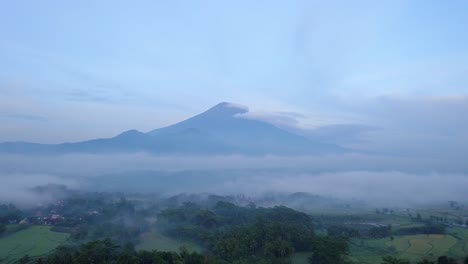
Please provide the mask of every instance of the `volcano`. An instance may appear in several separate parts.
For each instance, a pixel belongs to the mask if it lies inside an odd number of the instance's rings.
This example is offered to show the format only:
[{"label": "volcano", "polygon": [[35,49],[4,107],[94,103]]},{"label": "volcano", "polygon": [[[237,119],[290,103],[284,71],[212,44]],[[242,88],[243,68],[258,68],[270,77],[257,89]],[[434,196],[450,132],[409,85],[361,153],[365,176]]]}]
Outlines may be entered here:
[{"label": "volcano", "polygon": [[144,152],[153,154],[212,155],[302,155],[344,152],[346,150],[336,145],[308,139],[302,136],[284,130],[264,121],[245,118],[244,114],[248,113],[248,108],[237,104],[222,102],[202,113],[180,122],[166,127],[156,129],[146,133],[135,130],[129,130],[111,138],[90,140],[81,142],[57,144],[42,144],[23,142],[8,142],[0,144],[0,153],[33,154],[90,153],[115,153]]}]

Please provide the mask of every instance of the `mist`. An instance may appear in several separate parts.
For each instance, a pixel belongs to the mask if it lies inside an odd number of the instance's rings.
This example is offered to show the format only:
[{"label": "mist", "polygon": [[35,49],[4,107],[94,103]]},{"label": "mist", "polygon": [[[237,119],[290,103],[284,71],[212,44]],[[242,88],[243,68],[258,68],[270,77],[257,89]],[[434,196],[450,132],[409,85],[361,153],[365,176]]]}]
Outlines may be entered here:
[{"label": "mist", "polygon": [[407,206],[446,202],[448,200],[467,200],[464,186],[468,186],[467,168],[466,164],[456,161],[449,163],[427,159],[414,159],[386,156],[356,155],[285,157],[272,156],[264,157],[230,156],[205,157],[201,156],[155,156],[141,153],[139,154],[104,155],[84,155],[40,156],[3,155],[0,160],[2,186],[0,200],[24,205],[50,201],[50,196],[41,197],[30,190],[37,186],[52,184],[61,184],[70,189],[87,191],[163,193],[172,195],[182,193],[211,193],[221,195],[245,194],[253,197],[271,193],[285,193],[304,192],[325,197],[347,200],[362,200],[370,205]]},{"label": "mist", "polygon": [[35,206],[52,202],[59,198],[63,198],[63,196],[52,192],[42,192],[36,188],[45,186],[54,187],[62,186],[66,188],[79,189],[79,186],[76,180],[72,179],[53,175],[41,174],[11,173],[11,174],[0,172],[0,179],[1,183],[0,188],[0,203],[4,203],[6,204],[11,203],[20,207],[26,207]]}]

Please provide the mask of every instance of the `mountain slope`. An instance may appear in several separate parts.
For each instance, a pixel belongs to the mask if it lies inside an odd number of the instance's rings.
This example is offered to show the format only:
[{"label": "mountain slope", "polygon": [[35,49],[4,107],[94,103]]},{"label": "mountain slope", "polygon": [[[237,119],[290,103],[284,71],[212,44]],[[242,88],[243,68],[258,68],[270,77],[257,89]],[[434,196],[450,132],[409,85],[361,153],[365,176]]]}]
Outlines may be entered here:
[{"label": "mountain slope", "polygon": [[242,118],[242,114],[248,112],[247,108],[229,103],[221,103],[206,111],[193,117],[173,125],[145,133],[134,130],[130,130],[108,139],[98,139],[80,142],[48,145],[20,142],[9,142],[0,144],[0,152],[7,153],[30,154],[92,153],[148,152],[155,154],[187,154],[220,155],[232,154],[249,155],[295,155],[333,153],[345,151],[336,145],[312,141],[300,136],[286,131],[267,123],[261,121]]},{"label": "mountain slope", "polygon": [[219,104],[200,114],[176,124],[163,128],[151,131],[147,134],[154,136],[158,136],[170,134],[187,129],[195,129],[211,136],[215,139],[225,142],[225,144],[235,147],[244,154],[282,154],[286,155],[295,154],[307,154],[340,151],[340,148],[331,144],[326,144],[318,142],[313,142],[301,136],[288,132],[268,123],[256,120],[242,118],[242,114],[248,112],[247,108],[225,102]]}]

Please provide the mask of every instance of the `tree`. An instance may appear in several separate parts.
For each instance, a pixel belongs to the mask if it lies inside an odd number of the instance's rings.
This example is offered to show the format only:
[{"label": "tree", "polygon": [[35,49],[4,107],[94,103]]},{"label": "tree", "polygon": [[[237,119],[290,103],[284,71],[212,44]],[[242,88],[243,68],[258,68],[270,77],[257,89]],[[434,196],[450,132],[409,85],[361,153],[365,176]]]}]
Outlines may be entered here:
[{"label": "tree", "polygon": [[0,234],[1,234],[6,231],[6,226],[2,224],[0,224]]},{"label": "tree", "polygon": [[455,259],[445,256],[440,256],[437,261],[438,264],[457,264],[457,261]]},{"label": "tree", "polygon": [[18,260],[18,263],[21,264],[26,264],[30,262],[30,258],[29,255],[26,255],[24,256]]},{"label": "tree", "polygon": [[275,258],[286,258],[290,257],[293,253],[294,252],[294,248],[286,241],[281,239],[269,242],[265,245],[265,249],[267,253],[267,255],[269,255]]},{"label": "tree", "polygon": [[433,261],[431,261],[427,259],[423,259],[423,260],[418,262],[417,264],[435,264],[435,262]]},{"label": "tree", "polygon": [[328,235],[334,237],[338,237],[348,238],[359,237],[359,231],[355,229],[349,228],[345,226],[339,225],[334,225],[329,227],[328,226],[327,231]]},{"label": "tree", "polygon": [[400,259],[395,257],[387,256],[382,258],[382,264],[410,264],[410,262],[408,260],[404,259]]},{"label": "tree", "polygon": [[308,259],[310,264],[331,264],[329,263],[338,264],[347,263],[346,258],[349,251],[347,240],[327,237],[319,237],[314,242],[312,255]]},{"label": "tree", "polygon": [[422,217],[421,217],[420,213],[417,213],[416,221],[417,220],[418,221],[422,221]]},{"label": "tree", "polygon": [[467,256],[464,261],[464,264],[468,264],[468,256]]}]

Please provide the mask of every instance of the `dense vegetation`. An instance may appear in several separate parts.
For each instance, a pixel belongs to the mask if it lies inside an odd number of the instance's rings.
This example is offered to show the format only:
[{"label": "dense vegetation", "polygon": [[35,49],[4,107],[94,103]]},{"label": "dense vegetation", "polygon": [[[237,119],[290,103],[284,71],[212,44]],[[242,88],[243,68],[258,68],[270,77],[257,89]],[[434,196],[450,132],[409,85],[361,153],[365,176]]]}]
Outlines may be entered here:
[{"label": "dense vegetation", "polygon": [[[452,257],[456,256],[459,264],[464,253],[454,253],[449,248],[463,251],[464,246],[456,241],[465,241],[465,231],[453,232],[454,228],[450,226],[456,218],[443,217],[448,220],[443,223],[435,220],[435,213],[412,216],[402,216],[406,211],[381,210],[377,214],[372,210],[367,214],[309,214],[284,206],[273,206],[278,203],[277,197],[265,197],[261,200],[251,200],[244,196],[227,196],[183,194],[169,197],[147,194],[95,193],[80,193],[76,192],[47,204],[21,210],[12,205],[0,205],[0,239],[8,245],[6,261],[16,260],[25,254],[31,254],[20,259],[20,263],[214,263],[233,264],[294,263],[300,255],[301,263],[349,263],[362,263],[353,254],[357,246],[365,250],[373,250],[378,257],[364,263],[456,263]],[[304,206],[309,201],[317,203],[320,197],[294,194],[283,199],[284,204]],[[177,250],[182,243],[169,247],[158,245],[140,247],[145,242],[158,237],[172,241],[182,241],[196,253],[183,248]],[[31,239],[31,243],[13,250],[16,237],[24,239],[27,234]],[[418,260],[420,256],[399,254],[402,250],[406,252],[420,251],[430,260]],[[349,212],[352,205],[335,203],[337,211]],[[423,250],[432,247],[432,243],[446,249],[424,254]],[[36,239],[41,242],[39,247],[34,246]],[[391,225],[398,220],[404,225]],[[53,239],[47,243],[43,238]],[[264,205],[258,207],[254,202]],[[146,250],[135,250],[134,244],[137,248]],[[62,246],[51,252],[58,245]]]},{"label": "dense vegetation", "polygon": [[407,228],[401,229],[395,232],[395,235],[405,235],[424,234],[445,234],[445,226],[441,224],[426,223],[428,224],[423,225],[425,226]]},{"label": "dense vegetation", "polygon": [[226,261],[241,261],[247,263],[260,263],[266,259],[271,263],[288,263],[291,256],[294,252],[313,251],[312,260],[316,263],[330,263],[329,260],[333,259],[333,263],[345,263],[345,256],[348,252],[347,241],[342,237],[317,237],[314,233],[313,219],[308,215],[283,206],[279,206],[271,208],[242,207],[226,202],[219,202],[211,209],[203,208],[192,203],[187,203],[180,207],[164,210],[159,214],[159,218],[164,226],[165,232],[169,235],[191,240],[202,244],[213,254]]},{"label": "dense vegetation", "polygon": [[194,252],[189,252],[181,248],[181,253],[172,252],[146,251],[135,251],[132,245],[128,244],[124,246],[119,246],[115,244],[109,239],[92,241],[84,244],[78,247],[60,247],[52,254],[46,257],[41,257],[34,260],[26,256],[17,262],[21,263],[52,264],[60,264],[67,263],[71,264],[108,263],[117,263],[128,264],[132,263],[139,264],[149,264],[151,263],[158,264],[222,264],[223,262],[214,257],[204,255]]},{"label": "dense vegetation", "polygon": [[[21,264],[31,263],[38,264],[58,264],[67,263],[71,264],[106,263],[131,264],[225,264],[234,263],[238,264],[247,263],[257,263],[261,264],[274,263],[289,263],[285,260],[265,258],[257,261],[248,260],[231,262],[225,261],[216,256],[194,252],[181,248],[179,253],[174,252],[152,251],[136,251],[130,243],[124,246],[115,245],[110,239],[93,241],[83,244],[78,247],[60,247],[56,249],[54,253],[48,256],[32,259],[26,255],[17,262]],[[328,264],[343,263],[344,260],[340,257],[322,253],[333,251],[338,252],[342,250],[343,244],[325,237],[319,238],[319,247],[315,249],[314,253],[308,261],[312,264]],[[435,261],[424,259],[415,264],[459,264],[455,259],[445,256],[441,256]],[[381,264],[411,264],[408,260],[388,256],[382,258]],[[463,263],[468,264],[468,256]]]}]

